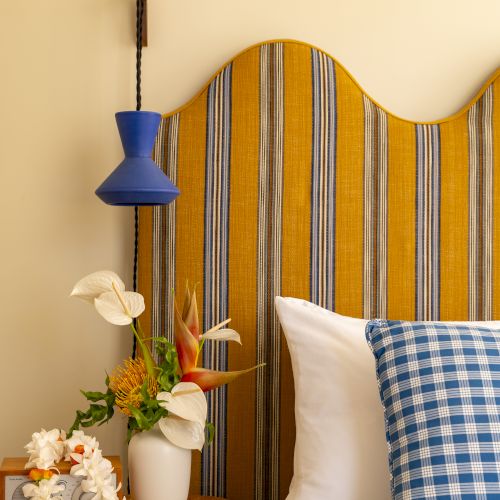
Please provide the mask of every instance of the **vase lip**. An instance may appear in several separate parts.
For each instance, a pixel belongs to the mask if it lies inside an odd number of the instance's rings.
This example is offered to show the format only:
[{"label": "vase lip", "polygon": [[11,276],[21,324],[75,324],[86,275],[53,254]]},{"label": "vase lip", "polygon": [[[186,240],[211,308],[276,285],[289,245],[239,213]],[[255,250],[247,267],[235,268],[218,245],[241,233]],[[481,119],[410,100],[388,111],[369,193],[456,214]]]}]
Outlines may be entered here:
[{"label": "vase lip", "polygon": [[161,113],[155,112],[156,111],[138,110],[127,110],[125,111],[120,111],[115,113],[116,117],[120,116],[129,115],[136,115],[136,116],[140,114],[145,115],[150,115],[162,117]]}]

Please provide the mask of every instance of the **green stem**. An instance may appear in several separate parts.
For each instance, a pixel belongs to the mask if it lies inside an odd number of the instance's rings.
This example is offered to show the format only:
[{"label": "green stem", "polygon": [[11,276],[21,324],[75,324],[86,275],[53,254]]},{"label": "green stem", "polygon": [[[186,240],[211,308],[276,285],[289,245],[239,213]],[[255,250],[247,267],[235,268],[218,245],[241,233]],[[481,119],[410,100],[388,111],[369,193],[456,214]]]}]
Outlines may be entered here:
[{"label": "green stem", "polygon": [[198,364],[198,360],[199,356],[202,351],[203,346],[206,338],[202,337],[201,341],[200,341],[198,346],[198,350],[195,362],[195,368]]},{"label": "green stem", "polygon": [[143,338],[143,341],[146,342],[152,341],[153,342],[165,342],[166,340],[166,338],[164,337],[146,337],[148,338]]},{"label": "green stem", "polygon": [[150,377],[155,380],[157,375],[157,368],[156,364],[148,347],[143,341],[141,337],[138,333],[132,321],[130,325],[133,332],[142,351],[144,359],[146,369]]}]

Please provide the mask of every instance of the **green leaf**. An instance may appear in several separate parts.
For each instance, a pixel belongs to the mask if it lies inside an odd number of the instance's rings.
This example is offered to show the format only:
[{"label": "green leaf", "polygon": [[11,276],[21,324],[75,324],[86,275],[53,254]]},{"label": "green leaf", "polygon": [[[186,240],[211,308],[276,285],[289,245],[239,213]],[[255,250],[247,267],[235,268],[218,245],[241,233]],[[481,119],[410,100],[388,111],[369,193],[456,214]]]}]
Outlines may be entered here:
[{"label": "green leaf", "polygon": [[[101,425],[107,422],[113,417],[114,413],[115,395],[109,388],[106,393],[95,391],[81,391],[87,400],[91,402],[89,408],[85,411],[77,410],[75,420],[68,432],[68,437],[71,437],[74,431],[82,427],[86,428],[95,425]],[[105,380],[109,385],[109,377]],[[101,401],[105,404],[96,404]]]},{"label": "green leaf", "polygon": [[128,422],[127,439],[127,443],[129,443],[134,433],[139,430],[138,425],[136,421],[133,417],[129,417]]},{"label": "green leaf", "polygon": [[148,380],[146,379],[142,385],[140,391],[140,393],[144,402],[146,402],[150,400],[151,399],[148,390]]},{"label": "green leaf", "polygon": [[84,395],[86,399],[93,402],[97,402],[102,400],[107,396],[104,393],[95,391],[88,391],[88,392],[81,390],[80,392]]},{"label": "green leaf", "polygon": [[146,417],[142,412],[141,410],[130,405],[128,405],[128,408],[132,414],[132,415],[136,421],[139,429],[144,430],[149,430],[151,427]]},{"label": "green leaf", "polygon": [[213,423],[207,421],[205,429],[208,435],[206,441],[208,446],[209,445],[213,442],[213,441],[215,434],[215,427]]}]

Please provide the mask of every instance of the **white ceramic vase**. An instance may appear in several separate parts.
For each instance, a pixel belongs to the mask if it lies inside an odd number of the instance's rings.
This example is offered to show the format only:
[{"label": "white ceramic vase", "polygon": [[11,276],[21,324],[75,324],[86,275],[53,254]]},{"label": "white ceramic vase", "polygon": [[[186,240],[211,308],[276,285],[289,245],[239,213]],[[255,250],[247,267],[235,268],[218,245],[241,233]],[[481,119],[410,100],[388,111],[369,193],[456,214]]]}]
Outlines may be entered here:
[{"label": "white ceramic vase", "polygon": [[138,433],[132,437],[128,449],[128,463],[131,491],[134,500],[184,500],[188,498],[191,468],[191,451],[176,446],[167,439],[156,424],[152,430]]}]

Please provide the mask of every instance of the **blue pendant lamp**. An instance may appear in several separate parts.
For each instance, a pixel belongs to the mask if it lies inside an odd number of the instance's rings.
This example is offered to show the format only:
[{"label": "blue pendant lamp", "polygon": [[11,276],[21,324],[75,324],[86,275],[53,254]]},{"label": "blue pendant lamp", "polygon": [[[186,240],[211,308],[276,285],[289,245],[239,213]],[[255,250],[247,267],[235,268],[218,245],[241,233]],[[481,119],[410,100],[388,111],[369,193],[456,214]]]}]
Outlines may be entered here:
[{"label": "blue pendant lamp", "polygon": [[129,206],[156,205],[166,205],[173,201],[180,193],[177,188],[160,168],[151,159],[154,143],[161,120],[161,115],[155,112],[141,111],[141,66],[143,39],[144,0],[137,0],[137,13],[136,92],[137,102],[136,111],[127,111],[116,113],[116,120],[125,154],[125,158],[97,189],[95,193],[101,200],[110,205]]},{"label": "blue pendant lamp", "polygon": [[[116,113],[116,120],[125,154],[125,158],[97,189],[95,193],[101,200],[110,205],[123,206],[134,206],[135,226],[133,276],[133,290],[137,291],[139,230],[139,206],[150,205],[166,205],[170,203],[180,194],[177,188],[157,165],[152,160],[152,151],[162,116],[156,112],[141,111],[141,69],[143,38],[143,21],[145,17],[146,0],[136,0],[136,111],[125,111]],[[136,356],[136,339],[133,335],[132,358]]]},{"label": "blue pendant lamp", "polygon": [[110,205],[134,206],[145,205],[165,205],[170,203],[179,195],[179,191],[161,169],[151,160],[152,150],[162,116],[158,113],[146,111],[125,111],[116,113],[116,120],[125,154],[125,158],[120,164],[96,190],[96,194],[101,200]]}]

